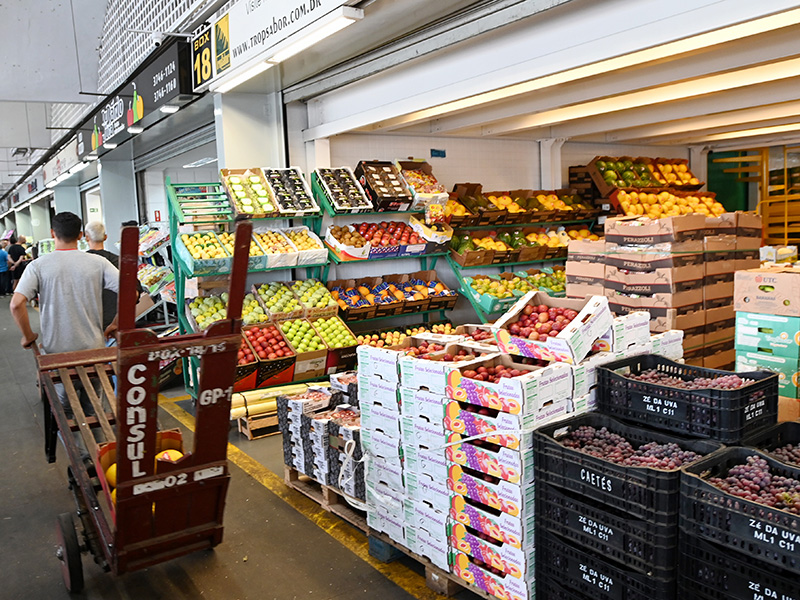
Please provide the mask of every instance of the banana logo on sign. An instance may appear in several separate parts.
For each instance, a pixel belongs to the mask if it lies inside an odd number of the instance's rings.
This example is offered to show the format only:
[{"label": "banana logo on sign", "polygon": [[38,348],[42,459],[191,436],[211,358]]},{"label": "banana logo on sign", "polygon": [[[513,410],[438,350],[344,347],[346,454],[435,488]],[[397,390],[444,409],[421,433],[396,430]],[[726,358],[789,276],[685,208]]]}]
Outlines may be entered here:
[{"label": "banana logo on sign", "polygon": [[227,14],[217,21],[214,26],[215,32],[215,50],[216,72],[219,73],[227,69],[230,65],[229,15]]}]

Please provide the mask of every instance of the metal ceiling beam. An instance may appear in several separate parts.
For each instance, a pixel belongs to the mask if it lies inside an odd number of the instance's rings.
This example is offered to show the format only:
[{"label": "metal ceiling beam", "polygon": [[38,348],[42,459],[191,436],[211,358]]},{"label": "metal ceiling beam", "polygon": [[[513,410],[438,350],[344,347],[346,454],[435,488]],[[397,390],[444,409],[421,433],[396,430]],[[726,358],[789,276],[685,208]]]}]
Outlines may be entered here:
[{"label": "metal ceiling beam", "polygon": [[573,0],[564,6],[463,43],[459,47],[414,61],[414,65],[400,65],[380,75],[368,77],[309,101],[309,129],[303,133],[306,141],[355,130],[396,116],[441,106],[475,96],[491,90],[534,80],[549,74],[564,72],[570,69],[750,20],[772,12],[794,8],[797,4],[783,0],[770,2],[769,9],[745,0],[675,0],[667,4],[654,0],[641,0],[634,11],[625,0],[611,0],[601,3],[582,0]]},{"label": "metal ceiling beam", "polygon": [[[780,81],[716,94],[712,94],[664,104],[620,111],[529,130],[515,134],[526,139],[540,139],[562,137],[571,139],[582,138],[601,143],[625,143],[635,138],[623,134],[637,128],[680,127],[682,122],[692,123],[692,119],[723,119],[736,111],[749,110],[763,110],[765,115],[773,106],[778,116],[792,108],[781,108],[783,103],[794,107],[800,100],[800,77],[784,82]],[[459,134],[477,138],[482,133],[479,127],[471,131],[460,130]],[[753,109],[754,103],[764,99],[774,103],[758,109]]]},{"label": "metal ceiling beam", "polygon": [[[566,106],[620,94],[620,90],[633,91],[653,88],[677,81],[686,81],[742,67],[751,66],[799,54],[797,40],[800,35],[800,26],[754,40],[735,42],[716,48],[710,49],[701,55],[684,56],[668,62],[645,64],[635,68],[545,89],[517,98],[431,120],[430,134],[454,133],[516,117],[526,116],[557,107]],[[423,121],[413,115],[380,122],[368,127],[370,131],[391,130]],[[753,50],[754,43],[758,48],[757,52]]]}]

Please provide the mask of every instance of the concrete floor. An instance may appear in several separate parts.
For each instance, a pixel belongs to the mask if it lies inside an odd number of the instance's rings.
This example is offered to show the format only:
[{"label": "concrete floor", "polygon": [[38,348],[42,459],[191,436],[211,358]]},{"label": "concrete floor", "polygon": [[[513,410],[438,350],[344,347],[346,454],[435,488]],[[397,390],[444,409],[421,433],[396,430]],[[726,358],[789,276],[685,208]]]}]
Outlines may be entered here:
[{"label": "concrete floor", "polygon": [[[224,541],[216,549],[189,555],[149,569],[117,577],[104,572],[85,554],[83,558],[85,589],[79,597],[90,599],[244,599],[251,598],[285,600],[312,598],[319,600],[441,598],[426,590],[420,568],[414,561],[377,565],[365,554],[363,536],[336,523],[339,536],[329,533],[308,516],[311,509],[300,510],[304,497],[273,485],[271,492],[262,482],[231,463],[231,484],[227,498]],[[3,575],[0,581],[0,599],[46,599],[68,597],[54,553],[57,514],[74,511],[73,495],[67,490],[65,453],[59,448],[57,463],[48,466],[43,451],[42,407],[38,393],[33,356],[19,345],[20,336],[8,310],[0,308],[0,378],[4,391],[0,424],[0,564]],[[249,442],[232,429],[232,444],[282,478],[281,437],[277,436]],[[172,427],[181,425],[161,408],[160,418],[163,426]],[[34,330],[38,331],[38,314],[30,310]],[[468,600],[477,596],[463,591],[457,598]],[[191,431],[183,426],[185,441],[191,441]]]}]

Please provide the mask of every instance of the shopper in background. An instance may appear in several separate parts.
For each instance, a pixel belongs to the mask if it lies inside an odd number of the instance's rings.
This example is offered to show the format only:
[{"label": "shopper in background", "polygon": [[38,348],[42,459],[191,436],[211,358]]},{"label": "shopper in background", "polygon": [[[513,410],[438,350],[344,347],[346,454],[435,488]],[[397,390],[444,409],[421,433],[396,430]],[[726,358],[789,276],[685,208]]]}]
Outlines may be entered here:
[{"label": "shopper in background", "polygon": [[[101,256],[110,262],[114,267],[118,269],[119,265],[118,255],[104,249],[104,243],[107,239],[107,236],[104,224],[99,221],[94,221],[87,224],[85,228],[85,234],[89,247],[87,253]],[[104,330],[109,327],[116,315],[117,311],[117,293],[108,289],[104,289],[102,293],[103,325]]]},{"label": "shopper in background", "polygon": [[25,236],[20,235],[18,239],[12,235],[11,244],[8,250],[9,260],[9,266],[11,273],[12,285],[12,289],[15,290],[27,264],[26,250],[24,246],[26,242]]},{"label": "shopper in background", "polygon": [[10,291],[10,285],[9,256],[5,249],[7,245],[4,240],[0,244],[0,296],[6,296]]},{"label": "shopper in background", "polygon": [[[119,272],[106,258],[78,251],[78,241],[82,235],[81,219],[73,213],[63,211],[52,218],[52,234],[55,239],[55,251],[32,261],[21,277],[11,301],[11,312],[22,334],[21,345],[27,348],[36,342],[38,335],[32,331],[27,310],[27,302],[38,294],[40,299],[41,346],[45,354],[105,348],[105,336],[112,334],[114,323],[104,331],[103,324],[102,292],[105,288],[117,293]],[[85,392],[79,390],[81,405],[88,416],[95,413]],[[70,418],[72,413],[62,384],[58,384],[57,389],[60,400]],[[76,382],[76,390],[80,389],[80,382]],[[99,382],[94,382],[99,393]]]}]

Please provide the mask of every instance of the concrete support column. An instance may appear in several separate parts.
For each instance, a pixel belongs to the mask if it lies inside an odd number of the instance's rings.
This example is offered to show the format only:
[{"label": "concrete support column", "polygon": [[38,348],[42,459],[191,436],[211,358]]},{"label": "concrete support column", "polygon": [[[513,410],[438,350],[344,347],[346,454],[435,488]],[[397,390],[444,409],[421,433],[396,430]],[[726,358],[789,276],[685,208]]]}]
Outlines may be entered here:
[{"label": "concrete support column", "polygon": [[329,138],[321,138],[305,143],[306,152],[307,170],[309,173],[315,169],[320,168],[331,168],[330,142]]},{"label": "concrete support column", "polygon": [[689,146],[689,164],[692,174],[702,182],[707,181],[708,175],[708,154],[710,150],[707,146]]},{"label": "concrete support column", "polygon": [[3,227],[4,231],[7,230],[16,229],[16,215],[12,210],[3,220]]},{"label": "concrete support column", "polygon": [[107,247],[112,249],[115,243],[120,240],[120,229],[123,222],[130,220],[138,221],[138,211],[133,161],[133,144],[125,144],[120,148],[100,159],[99,172],[100,188],[103,210],[103,219],[108,236]]},{"label": "concrete support column", "polygon": [[549,138],[547,139],[538,140],[540,151],[540,189],[547,190],[562,189],[561,156],[561,149],[566,140],[565,138]]},{"label": "concrete support column", "polygon": [[31,223],[31,217],[29,209],[26,208],[16,213],[17,235],[24,235],[30,242],[33,238],[33,229]]},{"label": "concrete support column", "polygon": [[78,186],[72,185],[60,185],[53,188],[54,194],[55,209],[56,213],[63,212],[71,212],[83,218],[82,211],[81,196]]},{"label": "concrete support column", "polygon": [[280,91],[268,91],[260,94],[246,93],[234,93],[216,94],[214,98],[215,108],[216,139],[219,168],[238,168],[254,166],[269,167],[287,167],[287,162],[283,115],[282,99]]},{"label": "concrete support column", "polygon": [[31,223],[33,236],[36,241],[50,237],[51,223],[50,225],[49,201],[44,200],[35,203],[30,206]]}]

